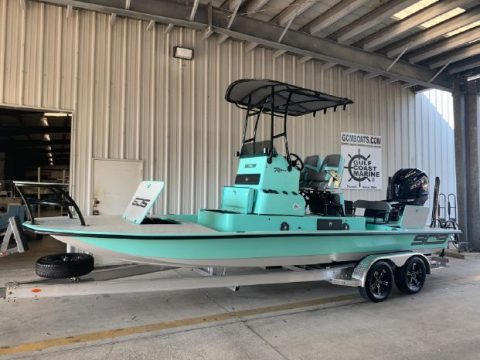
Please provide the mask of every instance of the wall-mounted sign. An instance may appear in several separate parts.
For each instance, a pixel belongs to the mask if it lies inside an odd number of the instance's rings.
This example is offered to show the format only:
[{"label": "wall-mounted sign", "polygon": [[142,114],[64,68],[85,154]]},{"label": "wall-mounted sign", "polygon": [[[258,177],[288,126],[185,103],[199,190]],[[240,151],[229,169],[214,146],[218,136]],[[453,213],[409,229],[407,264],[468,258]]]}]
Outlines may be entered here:
[{"label": "wall-mounted sign", "polygon": [[344,159],[345,165],[342,181],[341,189],[369,189],[382,190],[382,144],[380,136],[350,133],[341,133],[341,152]]},{"label": "wall-mounted sign", "polygon": [[342,132],[341,135],[341,143],[346,144],[364,146],[374,146],[381,147],[382,143],[381,140],[381,136],[361,134]]}]

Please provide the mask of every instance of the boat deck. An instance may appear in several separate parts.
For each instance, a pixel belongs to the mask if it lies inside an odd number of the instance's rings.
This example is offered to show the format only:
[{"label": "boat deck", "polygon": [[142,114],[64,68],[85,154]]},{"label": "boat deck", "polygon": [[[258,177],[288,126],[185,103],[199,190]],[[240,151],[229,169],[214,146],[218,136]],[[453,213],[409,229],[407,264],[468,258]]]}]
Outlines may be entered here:
[{"label": "boat deck", "polygon": [[77,220],[73,221],[67,217],[57,217],[39,218],[35,219],[35,225],[28,225],[28,227],[33,229],[37,228],[41,231],[46,231],[50,230],[53,232],[61,231],[71,233],[123,234],[140,235],[186,234],[192,234],[217,233],[217,231],[193,222],[182,221],[181,223],[156,224],[144,224],[140,225],[131,223],[117,215],[102,215],[98,216],[88,216],[84,218],[88,226],[82,226]]}]

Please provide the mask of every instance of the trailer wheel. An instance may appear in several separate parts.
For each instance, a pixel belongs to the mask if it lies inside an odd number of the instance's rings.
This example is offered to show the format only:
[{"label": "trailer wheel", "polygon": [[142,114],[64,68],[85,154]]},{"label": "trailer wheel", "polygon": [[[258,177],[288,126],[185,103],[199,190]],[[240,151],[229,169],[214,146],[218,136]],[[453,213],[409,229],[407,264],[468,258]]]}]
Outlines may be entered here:
[{"label": "trailer wheel", "polygon": [[360,293],[365,299],[376,303],[381,302],[387,299],[391,292],[393,284],[394,277],[392,269],[388,263],[384,261],[378,261],[373,264],[367,273],[364,287],[358,287]]},{"label": "trailer wheel", "polygon": [[424,285],[426,280],[426,275],[427,271],[426,266],[424,262],[420,257],[416,256],[411,256],[406,262],[403,266],[396,269],[395,274],[395,282],[399,290],[404,293],[409,294],[414,294],[420,292]]},{"label": "trailer wheel", "polygon": [[88,274],[94,269],[94,259],[92,255],[81,253],[64,253],[62,254],[48,255],[40,258],[37,260],[35,270],[37,275],[44,278],[58,279],[76,277]]}]

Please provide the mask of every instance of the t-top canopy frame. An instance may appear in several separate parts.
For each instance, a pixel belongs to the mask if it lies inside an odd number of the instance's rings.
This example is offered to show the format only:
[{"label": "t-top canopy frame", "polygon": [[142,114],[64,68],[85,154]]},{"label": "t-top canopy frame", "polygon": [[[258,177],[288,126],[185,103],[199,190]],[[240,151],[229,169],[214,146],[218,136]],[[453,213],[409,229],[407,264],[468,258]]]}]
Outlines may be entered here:
[{"label": "t-top canopy frame", "polygon": [[260,80],[256,79],[241,79],[231,83],[226,92],[225,96],[226,100],[235,104],[240,108],[248,110],[254,110],[266,113],[273,113],[279,116],[299,116],[304,115],[322,110],[326,111],[329,107],[335,110],[340,106],[344,108],[354,102],[347,98],[343,98],[285,83],[273,80],[265,79]]},{"label": "t-top canopy frame", "polygon": [[[349,98],[342,98],[320,92],[273,80],[264,79],[260,80],[254,79],[243,79],[232,82],[226,92],[225,99],[240,108],[246,110],[242,139],[242,145],[253,142],[255,144],[260,116],[263,113],[270,114],[271,119],[270,138],[270,147],[267,152],[270,163],[274,153],[274,140],[283,136],[287,160],[289,164],[289,170],[291,170],[291,161],[287,133],[287,116],[299,116],[313,113],[314,117],[317,111],[323,110],[325,114],[328,108],[333,108],[335,112],[340,105],[345,111],[347,105],[354,103]],[[283,132],[275,134],[274,125],[274,121],[275,117],[283,117]],[[247,138],[248,119],[253,116],[256,116],[253,131],[253,137]]]}]

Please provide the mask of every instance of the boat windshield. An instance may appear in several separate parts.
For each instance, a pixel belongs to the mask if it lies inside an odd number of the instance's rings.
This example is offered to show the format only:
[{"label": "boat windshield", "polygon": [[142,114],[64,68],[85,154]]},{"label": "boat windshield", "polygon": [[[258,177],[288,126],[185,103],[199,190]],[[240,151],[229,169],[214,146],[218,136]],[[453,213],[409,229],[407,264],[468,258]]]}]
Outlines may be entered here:
[{"label": "boat windshield", "polygon": [[[271,144],[270,140],[264,140],[266,141],[251,142],[242,144],[242,150],[241,148],[240,156],[253,156],[264,155],[266,156],[270,154],[270,148]],[[276,151],[274,147],[273,149],[273,153],[276,154]]]}]

